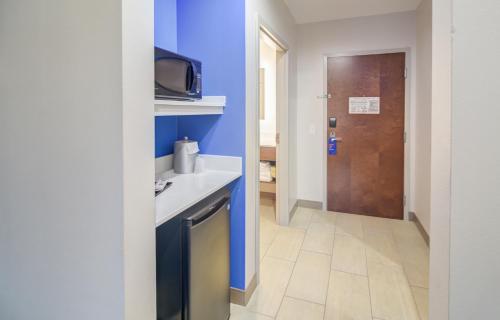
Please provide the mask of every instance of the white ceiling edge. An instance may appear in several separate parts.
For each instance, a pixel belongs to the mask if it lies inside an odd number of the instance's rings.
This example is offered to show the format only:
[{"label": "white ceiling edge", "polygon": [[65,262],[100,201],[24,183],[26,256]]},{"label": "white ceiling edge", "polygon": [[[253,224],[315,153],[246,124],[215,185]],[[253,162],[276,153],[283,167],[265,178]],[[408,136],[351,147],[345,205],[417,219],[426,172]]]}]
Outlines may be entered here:
[{"label": "white ceiling edge", "polygon": [[[309,0],[305,1],[301,0],[281,0],[284,2],[297,25],[309,24],[348,19],[376,16],[416,11],[423,0],[377,0],[384,2],[379,5],[370,7],[361,6],[355,2],[359,1],[365,3],[366,0]],[[405,5],[401,5],[401,2],[405,2]],[[340,10],[334,10],[336,6]]]},{"label": "white ceiling edge", "polygon": [[364,18],[381,16],[394,14],[410,12],[415,12],[416,10],[417,9],[413,9],[409,10],[406,10],[398,11],[383,13],[378,13],[362,15],[352,16],[341,17],[332,19],[328,19],[316,20],[308,22],[296,22],[297,25],[303,25],[321,23],[336,21],[346,20],[360,18]]}]

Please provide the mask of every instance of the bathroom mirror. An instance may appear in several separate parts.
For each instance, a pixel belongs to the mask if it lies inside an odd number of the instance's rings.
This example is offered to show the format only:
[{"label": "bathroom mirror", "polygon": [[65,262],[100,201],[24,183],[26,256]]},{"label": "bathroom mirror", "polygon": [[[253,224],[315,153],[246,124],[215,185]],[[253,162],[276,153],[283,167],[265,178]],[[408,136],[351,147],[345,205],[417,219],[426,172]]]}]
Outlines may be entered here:
[{"label": "bathroom mirror", "polygon": [[260,68],[259,71],[259,114],[260,120],[265,120],[265,68]]}]

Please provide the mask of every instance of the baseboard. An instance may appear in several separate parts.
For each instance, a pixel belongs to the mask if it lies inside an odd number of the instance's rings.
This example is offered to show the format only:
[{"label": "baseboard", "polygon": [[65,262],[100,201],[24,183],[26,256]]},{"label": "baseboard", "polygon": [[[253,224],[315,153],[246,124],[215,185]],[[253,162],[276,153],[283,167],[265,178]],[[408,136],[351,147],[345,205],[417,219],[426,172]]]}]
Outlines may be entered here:
[{"label": "baseboard", "polygon": [[321,201],[317,201],[305,200],[299,199],[298,201],[297,199],[298,206],[303,207],[320,210],[323,208],[323,204]]},{"label": "baseboard", "polygon": [[256,288],[257,284],[255,273],[246,290],[242,290],[237,288],[230,288],[230,302],[237,305],[246,306],[248,303]]},{"label": "baseboard", "polygon": [[415,213],[410,211],[409,213],[409,217],[410,221],[416,222],[415,223],[420,233],[429,247],[430,244],[430,238],[428,234],[425,230],[423,226]]},{"label": "baseboard", "polygon": [[299,206],[298,204],[298,200],[296,200],[294,205],[289,214],[289,221],[291,221],[297,210]]}]

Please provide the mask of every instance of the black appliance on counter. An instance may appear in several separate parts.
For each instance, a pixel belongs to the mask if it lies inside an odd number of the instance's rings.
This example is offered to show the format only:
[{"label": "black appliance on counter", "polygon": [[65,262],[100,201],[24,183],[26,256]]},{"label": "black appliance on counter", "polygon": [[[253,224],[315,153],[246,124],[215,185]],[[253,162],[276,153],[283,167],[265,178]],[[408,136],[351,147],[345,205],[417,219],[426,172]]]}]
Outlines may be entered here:
[{"label": "black appliance on counter", "polygon": [[201,62],[178,54],[170,51],[155,47],[155,99],[193,100],[202,99],[202,66]]},{"label": "black appliance on counter", "polygon": [[224,188],[156,228],[156,262],[157,284],[157,320],[227,320],[230,315],[229,266],[229,229],[230,191]]}]

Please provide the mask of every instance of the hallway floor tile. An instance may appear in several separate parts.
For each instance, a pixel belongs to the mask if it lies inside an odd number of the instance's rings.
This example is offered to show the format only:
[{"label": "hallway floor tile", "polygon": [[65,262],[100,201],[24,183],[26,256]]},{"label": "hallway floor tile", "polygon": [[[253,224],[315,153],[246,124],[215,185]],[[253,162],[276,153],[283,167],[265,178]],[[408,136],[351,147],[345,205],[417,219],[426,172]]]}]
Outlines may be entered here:
[{"label": "hallway floor tile", "polygon": [[267,201],[261,204],[260,230],[261,250],[260,284],[246,307],[231,305],[231,320],[386,320],[428,320],[428,275],[429,249],[413,222],[386,219],[300,208],[294,216],[289,227],[278,226],[274,219],[274,203]]}]

